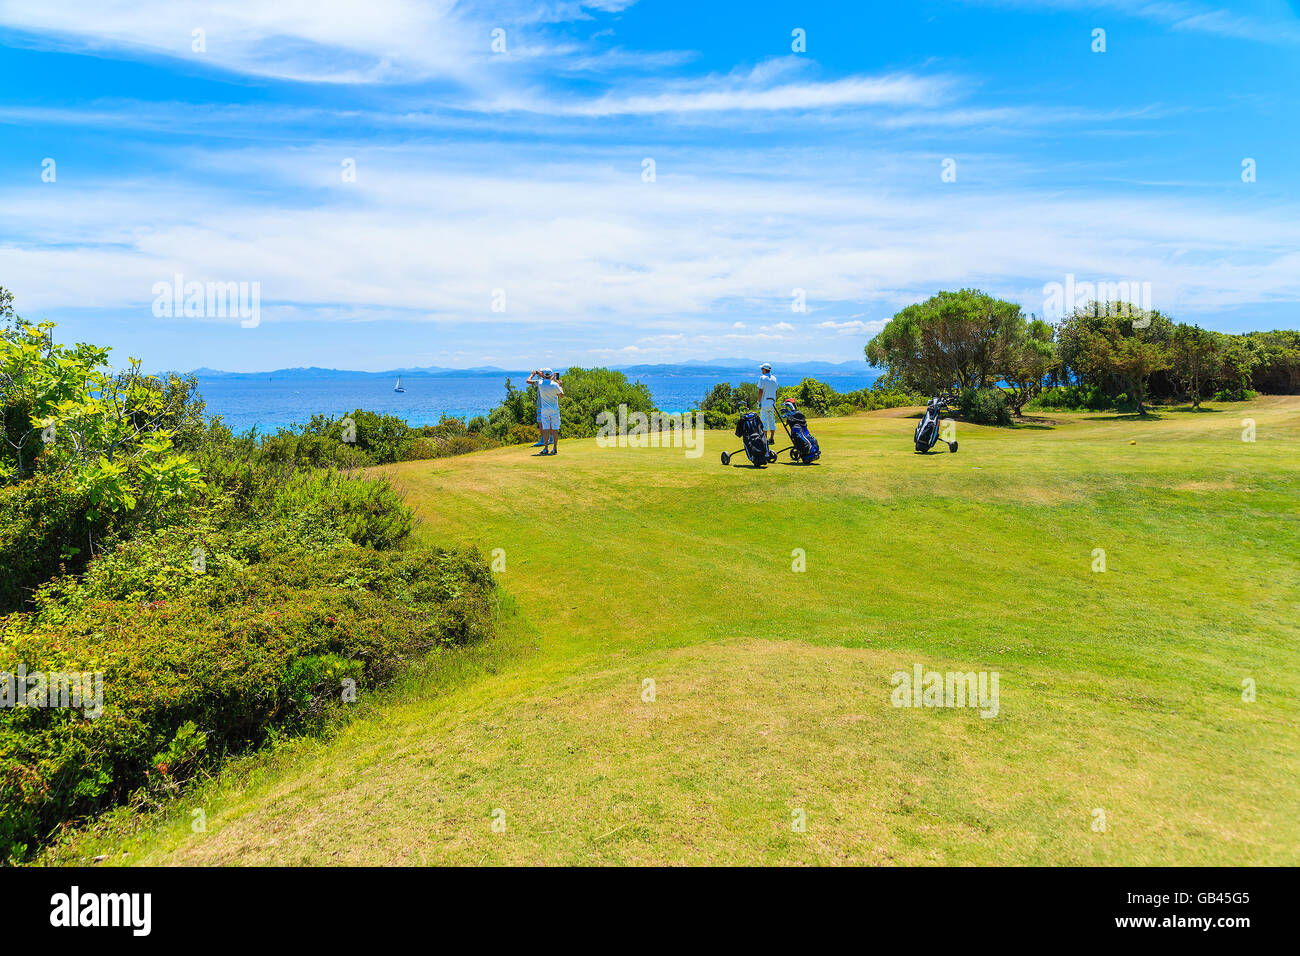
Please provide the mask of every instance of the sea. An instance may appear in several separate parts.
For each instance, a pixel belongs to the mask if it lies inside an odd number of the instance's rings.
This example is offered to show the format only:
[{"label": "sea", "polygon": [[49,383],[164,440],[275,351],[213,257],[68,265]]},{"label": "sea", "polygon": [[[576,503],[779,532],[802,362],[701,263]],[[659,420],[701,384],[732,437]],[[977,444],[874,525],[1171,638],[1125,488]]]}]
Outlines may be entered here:
[{"label": "sea", "polygon": [[[486,414],[504,399],[507,376],[516,388],[523,388],[528,372],[475,373],[463,375],[402,376],[403,393],[394,392],[395,380],[370,373],[350,374],[334,372],[320,378],[298,377],[213,376],[197,375],[208,415],[221,415],[226,425],[239,433],[255,427],[261,434],[308,421],[315,413],[336,417],[361,409],[398,416],[414,427],[435,423],[444,415],[467,418]],[[686,411],[695,407],[720,380],[735,385],[757,378],[753,373],[738,371],[730,373],[682,373],[629,375],[629,379],[646,383],[657,407],[666,412]],[[878,374],[864,367],[862,373],[828,376],[823,379],[837,391],[851,391],[871,386]],[[787,383],[796,384],[800,378],[792,377]]]}]

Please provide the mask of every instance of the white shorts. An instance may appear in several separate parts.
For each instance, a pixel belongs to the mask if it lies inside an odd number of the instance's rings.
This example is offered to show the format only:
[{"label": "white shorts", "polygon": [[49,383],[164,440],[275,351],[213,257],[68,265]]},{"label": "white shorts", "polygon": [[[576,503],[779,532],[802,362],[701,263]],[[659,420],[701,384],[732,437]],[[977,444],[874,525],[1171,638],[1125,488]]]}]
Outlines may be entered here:
[{"label": "white shorts", "polygon": [[542,430],[560,430],[560,416],[557,410],[552,410],[544,409],[539,412],[539,424]]},{"label": "white shorts", "polygon": [[775,431],[775,413],[774,406],[770,405],[766,405],[760,409],[760,416],[763,428],[767,431]]}]

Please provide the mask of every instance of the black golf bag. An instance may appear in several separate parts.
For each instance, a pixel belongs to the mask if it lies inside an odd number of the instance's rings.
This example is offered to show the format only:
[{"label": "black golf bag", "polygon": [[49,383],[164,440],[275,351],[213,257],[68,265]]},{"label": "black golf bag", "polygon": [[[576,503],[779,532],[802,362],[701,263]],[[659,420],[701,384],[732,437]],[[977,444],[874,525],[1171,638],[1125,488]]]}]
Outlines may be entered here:
[{"label": "black golf bag", "polygon": [[806,464],[817,460],[820,456],[819,445],[808,429],[805,414],[787,407],[780,414],[791,443],[790,458],[795,461],[801,461]]},{"label": "black golf bag", "polygon": [[[735,430],[735,435],[742,440],[744,453],[755,467],[763,467],[771,460],[770,451],[760,417],[757,413],[749,412],[742,415],[738,421]],[[722,453],[722,464],[729,464],[730,454]]]},{"label": "black golf bag", "polygon": [[[926,410],[914,433],[914,441],[916,452],[927,453],[939,440],[941,410],[945,407],[945,403],[941,398],[935,397],[927,405]],[[957,452],[957,441],[947,442],[950,452]]]}]

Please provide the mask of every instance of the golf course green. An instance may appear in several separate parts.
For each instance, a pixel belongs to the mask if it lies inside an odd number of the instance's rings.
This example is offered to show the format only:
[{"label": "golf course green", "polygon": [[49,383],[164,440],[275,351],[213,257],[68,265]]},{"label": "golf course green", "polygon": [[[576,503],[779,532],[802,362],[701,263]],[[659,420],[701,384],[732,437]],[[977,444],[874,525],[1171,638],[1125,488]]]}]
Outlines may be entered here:
[{"label": "golf course green", "polygon": [[[112,863],[193,864],[1300,864],[1300,397],[1134,415],[1046,412],[1011,429],[957,425],[960,452],[917,455],[910,444],[918,408],[810,422],[824,453],[817,465],[721,466],[718,453],[739,447],[729,432],[707,432],[699,458],[675,448],[599,448],[593,439],[563,441],[555,458],[518,446],[384,468],[420,517],[417,538],[474,544],[496,560],[504,595],[501,635],[486,645],[436,655],[333,736],[293,741],[233,766],[133,832],[109,831],[78,848]],[[926,671],[998,674],[998,707],[895,707],[893,674]]]}]

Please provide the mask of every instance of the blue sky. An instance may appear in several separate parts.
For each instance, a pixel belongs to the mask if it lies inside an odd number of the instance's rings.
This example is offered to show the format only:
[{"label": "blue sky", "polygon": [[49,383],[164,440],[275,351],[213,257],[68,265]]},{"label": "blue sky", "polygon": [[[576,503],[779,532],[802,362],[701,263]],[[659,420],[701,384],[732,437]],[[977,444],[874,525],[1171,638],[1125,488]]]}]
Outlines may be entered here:
[{"label": "blue sky", "polygon": [[[20,315],[58,321],[60,338],[104,343],[154,369],[218,368],[593,365],[719,358],[859,360],[864,343],[897,309],[943,288],[980,287],[1043,315],[1048,282],[1150,282],[1152,305],[1178,318],[1225,331],[1300,326],[1300,20],[1295,2],[1133,2],[798,3],[554,2],[191,3],[186,0],[0,1],[0,283],[15,292]],[[185,282],[258,284],[257,325],[228,317],[155,315],[156,286],[181,274]],[[792,51],[792,31],[804,30],[806,50]],[[1244,160],[1254,160],[1255,182],[1242,182]]]}]

